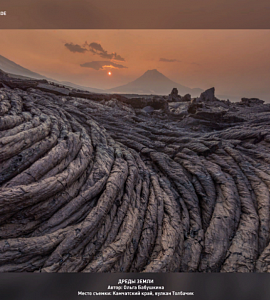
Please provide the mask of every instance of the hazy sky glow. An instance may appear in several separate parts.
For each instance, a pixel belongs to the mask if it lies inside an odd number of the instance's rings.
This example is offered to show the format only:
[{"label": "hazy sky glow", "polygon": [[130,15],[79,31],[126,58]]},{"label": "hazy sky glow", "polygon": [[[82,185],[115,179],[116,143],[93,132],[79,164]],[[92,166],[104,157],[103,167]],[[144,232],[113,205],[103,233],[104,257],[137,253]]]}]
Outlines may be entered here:
[{"label": "hazy sky glow", "polygon": [[[61,81],[71,81],[78,84],[96,88],[110,88],[127,83],[137,78],[149,69],[156,69],[174,81],[186,86],[193,87],[207,88],[215,86],[218,94],[248,96],[253,97],[257,96],[270,101],[270,30],[0,30],[1,41],[0,54],[20,65],[33,71]],[[107,76],[109,71],[113,72],[111,76]]]}]

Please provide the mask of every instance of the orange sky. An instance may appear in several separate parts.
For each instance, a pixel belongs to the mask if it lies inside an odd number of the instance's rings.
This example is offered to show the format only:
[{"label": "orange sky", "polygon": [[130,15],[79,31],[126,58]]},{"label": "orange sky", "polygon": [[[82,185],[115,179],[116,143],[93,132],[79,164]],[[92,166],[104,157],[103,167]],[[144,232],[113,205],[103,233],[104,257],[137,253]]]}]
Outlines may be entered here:
[{"label": "orange sky", "polygon": [[[149,69],[156,69],[174,81],[190,87],[199,87],[204,89],[215,86],[218,94],[247,96],[252,97],[256,96],[270,100],[270,57],[269,53],[270,47],[270,30],[0,30],[0,54],[30,70],[61,81],[71,81],[78,84],[96,88],[109,88],[124,84],[137,78]],[[87,51],[82,53],[69,51],[65,44],[71,43],[83,46],[85,42],[100,44],[106,53],[117,53],[126,61],[109,60]],[[113,76],[107,76],[108,68],[97,70],[91,68],[81,67],[80,65],[93,61],[109,61],[127,67],[118,69],[110,69]],[[175,62],[168,62],[160,61],[161,57]]]}]

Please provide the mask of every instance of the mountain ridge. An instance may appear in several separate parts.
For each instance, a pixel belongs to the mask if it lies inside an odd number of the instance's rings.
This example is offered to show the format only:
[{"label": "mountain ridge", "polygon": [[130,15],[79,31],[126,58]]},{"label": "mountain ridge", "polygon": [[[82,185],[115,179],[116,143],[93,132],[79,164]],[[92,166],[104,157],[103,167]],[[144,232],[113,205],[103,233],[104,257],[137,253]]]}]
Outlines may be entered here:
[{"label": "mountain ridge", "polygon": [[32,71],[26,68],[25,68],[18,64],[1,55],[0,56],[0,69],[1,69],[5,72],[9,73],[13,75],[23,76],[25,77],[37,79],[43,79],[54,82],[58,84],[65,85],[73,88],[86,90],[91,92],[98,93],[104,93],[104,90],[78,85],[71,82],[65,81],[59,81],[45,76]]}]

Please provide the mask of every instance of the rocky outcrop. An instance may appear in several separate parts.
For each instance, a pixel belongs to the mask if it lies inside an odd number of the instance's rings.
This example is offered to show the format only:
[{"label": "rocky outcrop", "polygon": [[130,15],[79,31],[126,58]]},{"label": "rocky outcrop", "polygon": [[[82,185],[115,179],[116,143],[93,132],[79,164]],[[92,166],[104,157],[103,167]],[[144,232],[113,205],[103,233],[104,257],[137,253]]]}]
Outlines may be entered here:
[{"label": "rocky outcrop", "polygon": [[191,95],[189,94],[184,95],[182,98],[181,96],[181,101],[184,102],[190,102],[191,100]]},{"label": "rocky outcrop", "polygon": [[178,92],[177,88],[173,88],[171,92],[168,97],[168,102],[190,102],[191,100],[191,95],[189,94],[183,95],[185,96],[180,96],[178,93]]},{"label": "rocky outcrop", "polygon": [[177,102],[181,101],[181,97],[182,96],[178,95],[178,91],[177,88],[173,88],[168,98],[168,101],[171,102]]},{"label": "rocky outcrop", "polygon": [[213,88],[215,87],[211,88],[207,90],[202,93],[201,94],[199,98],[202,101],[214,101],[218,99],[215,96],[215,88]]},{"label": "rocky outcrop", "polygon": [[[0,272],[220,272],[269,272],[270,240],[270,160],[269,156],[270,144],[270,105],[266,104],[255,106],[227,103],[214,99],[208,91],[200,101],[186,102],[179,106],[155,109],[150,113],[141,114],[142,108],[155,102],[165,103],[166,98],[157,98],[144,102],[140,99],[137,104],[124,102],[127,98],[117,99],[113,94],[98,100],[94,99],[60,95],[39,89],[19,85],[0,88]],[[177,109],[182,105],[186,107],[185,115],[170,110]],[[186,110],[196,104],[193,112]],[[215,113],[220,118],[215,118],[210,115]]]},{"label": "rocky outcrop", "polygon": [[257,98],[242,98],[241,100],[241,104],[250,106],[264,104],[265,101],[261,100]]}]

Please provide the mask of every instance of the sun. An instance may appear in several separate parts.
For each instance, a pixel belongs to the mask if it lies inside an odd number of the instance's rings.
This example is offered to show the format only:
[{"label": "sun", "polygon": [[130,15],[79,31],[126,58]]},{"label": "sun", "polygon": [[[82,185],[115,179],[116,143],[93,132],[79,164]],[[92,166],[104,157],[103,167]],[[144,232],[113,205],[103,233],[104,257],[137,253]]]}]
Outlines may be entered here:
[{"label": "sun", "polygon": [[109,71],[108,74],[110,76],[113,74]]}]

